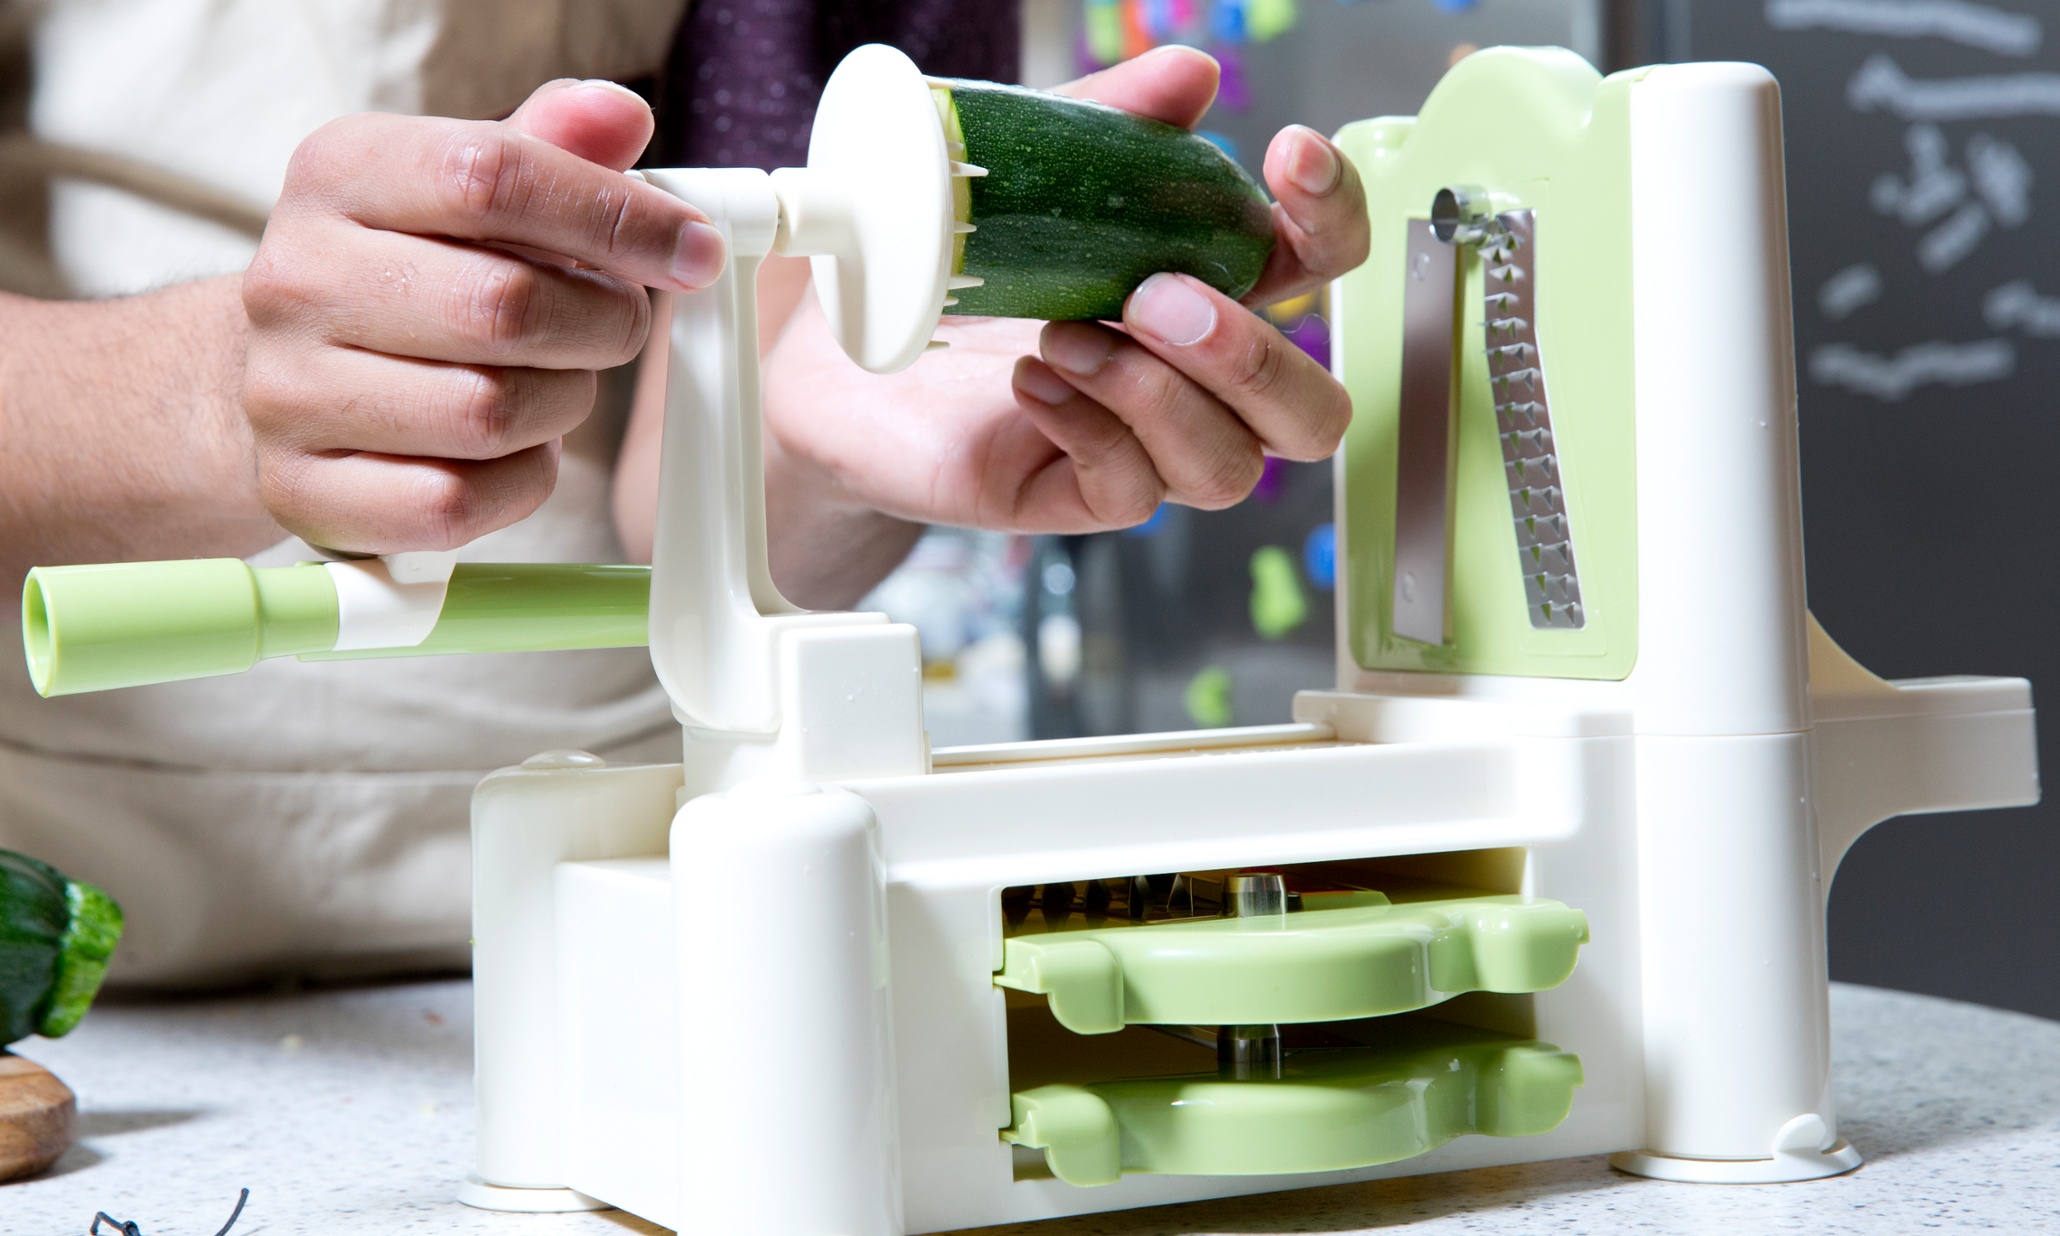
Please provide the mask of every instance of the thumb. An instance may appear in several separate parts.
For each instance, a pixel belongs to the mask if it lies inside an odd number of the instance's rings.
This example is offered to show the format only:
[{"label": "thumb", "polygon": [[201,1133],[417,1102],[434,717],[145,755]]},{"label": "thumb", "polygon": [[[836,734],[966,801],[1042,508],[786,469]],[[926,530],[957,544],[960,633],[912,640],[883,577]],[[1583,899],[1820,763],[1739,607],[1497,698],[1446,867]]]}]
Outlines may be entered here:
[{"label": "thumb", "polygon": [[632,91],[608,81],[559,79],[541,86],[504,122],[529,135],[536,137],[588,161],[619,171],[630,169],[648,144],[655,129],[650,107]]}]

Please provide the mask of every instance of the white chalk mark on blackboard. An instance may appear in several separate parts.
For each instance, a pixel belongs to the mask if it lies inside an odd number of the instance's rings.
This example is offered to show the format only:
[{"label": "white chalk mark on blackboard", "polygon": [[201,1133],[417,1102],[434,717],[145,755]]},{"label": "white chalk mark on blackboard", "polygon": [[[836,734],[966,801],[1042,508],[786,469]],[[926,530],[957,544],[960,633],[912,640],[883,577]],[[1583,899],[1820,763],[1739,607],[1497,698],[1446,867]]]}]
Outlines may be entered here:
[{"label": "white chalk mark on blackboard", "polygon": [[1867,59],[1848,84],[1848,104],[1856,111],[1866,112],[1883,109],[1910,121],[1946,121],[2027,116],[2060,116],[2060,74],[2046,73],[1999,74],[1925,81],[1909,78],[1891,57],[1878,54]]},{"label": "white chalk mark on blackboard", "polygon": [[2034,180],[2033,169],[2013,144],[1983,133],[1977,133],[1968,140],[1967,163],[1977,191],[1996,220],[2007,227],[2020,227],[2030,216],[2030,195]]},{"label": "white chalk mark on blackboard", "polygon": [[1936,37],[2004,55],[2029,56],[2037,52],[2042,40],[2042,26],[2035,17],[1961,0],[1767,0],[1765,12],[1769,27],[1786,30],[1825,29],[1889,37]]},{"label": "white chalk mark on blackboard", "polygon": [[1875,180],[1869,198],[1877,213],[1895,217],[1908,226],[1920,226],[1938,219],[1966,198],[1968,183],[1965,175],[1946,164],[1948,141],[1936,125],[1913,125],[1906,133],[1905,143],[1912,165],[1907,181],[1887,172]]},{"label": "white chalk mark on blackboard", "polygon": [[[1970,255],[1997,222],[2014,229],[2030,219],[2034,170],[2013,144],[1978,132],[1967,141],[1965,173],[1948,164],[1949,142],[1935,124],[1915,124],[1906,131],[1905,144],[1911,163],[1907,178],[1886,172],[1875,179],[1868,194],[1874,210],[1916,228],[1937,223],[1919,242],[1915,253],[1922,268],[1934,275],[1948,270]],[[1980,201],[1968,200],[1970,184]]]},{"label": "white chalk mark on blackboard", "polygon": [[1818,292],[1818,302],[1823,315],[1834,321],[1843,320],[1859,309],[1880,299],[1885,288],[1879,271],[1870,264],[1861,263],[1844,268],[1824,281]]},{"label": "white chalk mark on blackboard", "polygon": [[1973,251],[1990,229],[1989,213],[1979,204],[1970,202],[1963,206],[1953,216],[1924,236],[1917,245],[1916,255],[1920,265],[1930,274],[1939,274],[1951,268]]},{"label": "white chalk mark on blackboard", "polygon": [[1960,344],[1932,341],[1903,348],[1892,358],[1865,352],[1844,343],[1820,345],[1809,354],[1810,377],[1820,385],[1841,387],[1889,402],[1900,401],[1922,385],[1962,386],[2007,379],[2015,372],[2015,349],[2007,339],[1992,339]]},{"label": "white chalk mark on blackboard", "polygon": [[2030,279],[2018,279],[1993,289],[1984,299],[1984,317],[1991,327],[1997,329],[2019,328],[2026,335],[2043,338],[2060,338],[2060,297],[2040,296]]}]

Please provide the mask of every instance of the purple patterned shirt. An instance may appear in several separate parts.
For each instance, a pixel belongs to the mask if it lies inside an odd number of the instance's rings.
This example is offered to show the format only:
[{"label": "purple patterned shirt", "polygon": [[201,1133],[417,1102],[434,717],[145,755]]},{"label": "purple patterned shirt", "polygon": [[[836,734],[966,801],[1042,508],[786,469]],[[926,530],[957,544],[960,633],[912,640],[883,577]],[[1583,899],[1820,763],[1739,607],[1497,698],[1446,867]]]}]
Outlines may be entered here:
[{"label": "purple patterned shirt", "polygon": [[824,82],[843,56],[858,45],[880,41],[902,49],[929,75],[1016,81],[1020,58],[1020,5],[1002,0],[693,0],[678,30],[657,93],[658,132],[646,162],[659,166],[798,166],[805,163],[810,126]]}]

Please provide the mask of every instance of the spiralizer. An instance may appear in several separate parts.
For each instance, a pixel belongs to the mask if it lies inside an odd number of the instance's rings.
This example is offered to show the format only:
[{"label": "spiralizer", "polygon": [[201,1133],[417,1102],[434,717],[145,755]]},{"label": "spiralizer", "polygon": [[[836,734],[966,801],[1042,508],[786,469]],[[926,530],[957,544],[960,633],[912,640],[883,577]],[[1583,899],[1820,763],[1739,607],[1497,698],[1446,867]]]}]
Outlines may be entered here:
[{"label": "spiralizer", "polygon": [[[1831,1104],[1823,913],[1830,876],[1853,839],[1887,815],[2033,803],[2038,795],[2028,683],[1968,677],[1883,682],[1846,657],[1805,611],[1778,92],[1764,70],[1735,63],[1667,66],[1600,77],[1569,51],[1491,48],[1458,64],[1415,117],[1365,120],[1338,134],[1368,187],[1373,256],[1332,288],[1336,365],[1357,413],[1338,467],[1338,678],[1272,727],[930,750],[923,731],[916,633],[877,615],[799,613],[776,593],[765,566],[752,273],[766,252],[809,254],[832,329],[854,360],[880,371],[916,360],[955,290],[972,288],[984,190],[1011,191],[1010,153],[891,50],[863,48],[829,82],[806,169],[648,172],[710,215],[731,242],[729,272],[676,307],[648,640],[684,728],[681,764],[630,768],[556,751],[488,776],[474,798],[478,1163],[463,1200],[518,1211],[617,1205],[671,1228],[800,1236],[884,1236],[1599,1152],[1639,1175],[1731,1183],[1808,1180],[1858,1166]],[[214,610],[186,622],[186,672],[225,672],[266,653],[632,642],[639,598],[620,568],[486,568],[407,560],[222,573]],[[121,625],[157,567],[39,571],[25,618],[45,689],[91,689],[148,674],[176,636]]]}]

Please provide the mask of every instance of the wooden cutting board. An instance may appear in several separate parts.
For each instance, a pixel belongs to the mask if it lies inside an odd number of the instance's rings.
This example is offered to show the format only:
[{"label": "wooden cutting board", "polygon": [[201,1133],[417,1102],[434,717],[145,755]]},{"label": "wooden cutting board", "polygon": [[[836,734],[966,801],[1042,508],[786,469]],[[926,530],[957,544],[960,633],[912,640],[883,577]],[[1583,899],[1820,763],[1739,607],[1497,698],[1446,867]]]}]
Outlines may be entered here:
[{"label": "wooden cutting board", "polygon": [[47,1069],[21,1057],[0,1049],[0,1182],[33,1175],[49,1167],[74,1143],[76,1128],[76,1104],[74,1094]]}]

